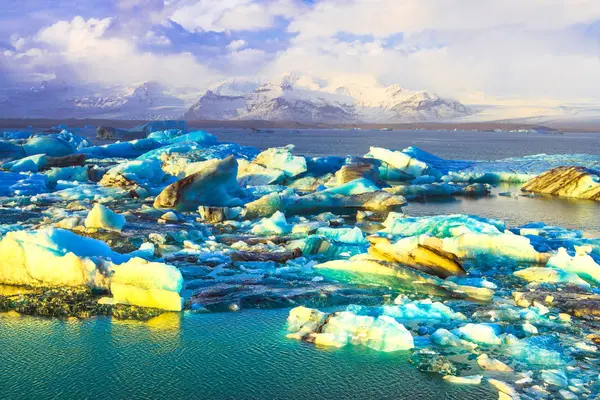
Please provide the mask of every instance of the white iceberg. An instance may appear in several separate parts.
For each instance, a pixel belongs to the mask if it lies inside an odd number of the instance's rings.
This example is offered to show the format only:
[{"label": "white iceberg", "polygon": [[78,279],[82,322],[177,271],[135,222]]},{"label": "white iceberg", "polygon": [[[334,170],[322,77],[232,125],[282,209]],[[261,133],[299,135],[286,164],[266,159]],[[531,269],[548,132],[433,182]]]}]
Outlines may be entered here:
[{"label": "white iceberg", "polygon": [[96,203],[85,219],[85,226],[88,228],[98,228],[115,231],[121,231],[126,222],[125,217],[114,212],[105,206],[99,203]]}]

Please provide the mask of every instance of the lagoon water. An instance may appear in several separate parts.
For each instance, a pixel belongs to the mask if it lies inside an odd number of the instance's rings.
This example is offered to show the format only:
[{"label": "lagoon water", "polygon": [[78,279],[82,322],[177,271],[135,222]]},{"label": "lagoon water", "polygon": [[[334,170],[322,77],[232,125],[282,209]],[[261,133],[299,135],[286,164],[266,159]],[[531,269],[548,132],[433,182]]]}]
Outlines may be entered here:
[{"label": "lagoon water", "polygon": [[[478,399],[497,398],[497,392],[486,383],[476,386],[459,386],[446,383],[438,376],[420,373],[408,363],[408,353],[381,353],[357,346],[331,350],[316,349],[313,345],[285,338],[287,310],[244,310],[238,313],[198,314],[165,314],[151,324],[113,321],[103,318],[80,321],[64,321],[0,315],[0,399],[145,399],[149,398],[242,399],[267,398],[273,399],[358,398],[399,399]],[[263,148],[290,143],[296,144],[298,153],[309,155],[365,154],[371,145],[400,149],[413,144],[444,158],[467,159],[492,159],[542,153],[581,153],[600,154],[600,134],[580,134],[548,135],[505,132],[444,132],[422,131],[397,132],[343,131],[282,131],[254,134],[239,130],[215,130],[219,139]],[[538,221],[584,230],[589,235],[600,235],[600,205],[592,202],[556,199],[535,199],[494,196],[483,199],[409,204],[404,211],[413,215],[467,213],[506,220],[509,226]],[[495,194],[505,191],[518,191],[518,187],[502,187],[494,190]]]}]

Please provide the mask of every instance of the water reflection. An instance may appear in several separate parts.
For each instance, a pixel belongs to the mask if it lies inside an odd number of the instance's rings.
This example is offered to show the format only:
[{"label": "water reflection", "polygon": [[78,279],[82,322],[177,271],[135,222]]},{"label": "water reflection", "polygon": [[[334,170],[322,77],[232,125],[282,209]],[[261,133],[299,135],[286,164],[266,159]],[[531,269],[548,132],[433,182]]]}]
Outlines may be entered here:
[{"label": "water reflection", "polygon": [[504,192],[520,193],[520,185],[503,184],[493,189],[491,196],[480,198],[459,198],[455,200],[433,201],[424,203],[412,202],[403,209],[407,214],[415,216],[450,214],[471,214],[489,218],[504,220],[510,228],[532,222],[540,221],[550,225],[555,225],[571,229],[582,230],[587,237],[600,237],[600,219],[598,215],[600,211],[600,203],[589,200],[583,200],[545,196],[532,198],[521,196],[515,197],[498,195]]}]

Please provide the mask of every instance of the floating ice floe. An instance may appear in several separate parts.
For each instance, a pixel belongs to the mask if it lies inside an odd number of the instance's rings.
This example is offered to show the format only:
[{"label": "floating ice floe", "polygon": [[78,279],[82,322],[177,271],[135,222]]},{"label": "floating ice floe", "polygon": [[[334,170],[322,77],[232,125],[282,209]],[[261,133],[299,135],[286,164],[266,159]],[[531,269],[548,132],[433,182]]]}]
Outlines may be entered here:
[{"label": "floating ice floe", "polygon": [[291,310],[288,319],[288,328],[291,332],[287,337],[309,340],[319,346],[342,347],[348,344],[363,345],[378,351],[389,352],[412,349],[414,345],[413,337],[407,329],[393,318],[385,315],[381,315],[377,317],[356,314],[348,311],[339,312],[328,315],[303,307],[298,307]]}]

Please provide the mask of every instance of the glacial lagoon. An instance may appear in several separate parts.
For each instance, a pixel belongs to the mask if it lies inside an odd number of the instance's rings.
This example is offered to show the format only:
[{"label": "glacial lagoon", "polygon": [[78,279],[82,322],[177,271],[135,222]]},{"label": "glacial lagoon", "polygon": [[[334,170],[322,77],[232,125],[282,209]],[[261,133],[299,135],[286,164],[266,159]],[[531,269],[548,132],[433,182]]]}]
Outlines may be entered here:
[{"label": "glacial lagoon", "polygon": [[[480,385],[459,385],[446,382],[438,372],[420,372],[410,360],[410,351],[377,351],[370,347],[350,344],[342,347],[324,347],[286,337],[290,307],[269,309],[274,305],[266,302],[263,310],[258,298],[254,307],[241,307],[240,311],[202,313],[197,308],[179,313],[165,313],[146,322],[124,321],[106,317],[83,319],[53,319],[20,315],[12,311],[0,315],[0,383],[3,397],[12,399],[47,398],[299,398],[455,398],[470,399],[497,398],[498,391],[486,379],[506,380],[534,398],[533,384],[514,384],[519,380],[527,380],[527,371],[532,371],[535,385],[544,385],[554,395],[567,388],[554,384],[567,373],[576,392],[591,375],[576,368],[597,368],[595,349],[591,341],[576,350],[570,338],[559,346],[552,334],[553,329],[575,339],[581,334],[580,322],[557,323],[555,309],[546,315],[542,307],[532,306],[528,321],[539,327],[540,336],[518,333],[519,339],[532,344],[533,353],[540,348],[540,358],[535,362],[519,353],[505,359],[503,352],[480,344],[492,357],[502,358],[513,366],[516,374],[507,375],[497,371],[483,373],[485,378]],[[278,131],[257,134],[234,130],[213,130],[219,141],[255,146],[264,149],[291,143],[296,145],[294,153],[308,156],[363,155],[374,145],[398,151],[413,144],[424,151],[449,160],[494,160],[537,154],[587,154],[600,159],[600,135],[578,133],[559,135],[506,132],[466,132]],[[580,230],[586,239],[600,236],[599,203],[588,200],[518,196],[520,183],[497,183],[489,196],[448,198],[441,200],[411,199],[401,210],[412,217],[458,214],[468,214],[505,221],[507,229],[537,221],[573,230]],[[20,213],[6,208],[3,212],[4,224],[27,223],[28,216],[40,224],[39,208],[31,207]],[[415,349],[431,348],[429,324],[411,327]],[[143,233],[160,232],[164,226],[142,221],[133,223],[132,229]],[[460,300],[451,300],[447,305],[467,315],[477,312],[477,305],[463,305]],[[501,286],[497,306],[510,304],[510,294]],[[447,355],[459,365],[475,360],[463,354]],[[345,304],[334,307],[324,301],[319,310],[329,312],[346,309]],[[502,324],[503,334],[516,333],[517,323]],[[567,358],[564,362],[543,364],[556,353]],[[471,365],[461,376],[483,374]],[[386,303],[393,307],[393,301],[378,294],[379,302],[367,306]],[[592,383],[581,394],[592,395],[597,389]],[[514,282],[497,281],[498,285],[515,289]],[[449,318],[447,328],[456,328],[462,324]],[[119,212],[127,212],[126,207],[111,206]],[[190,265],[182,267],[189,273]]]}]

